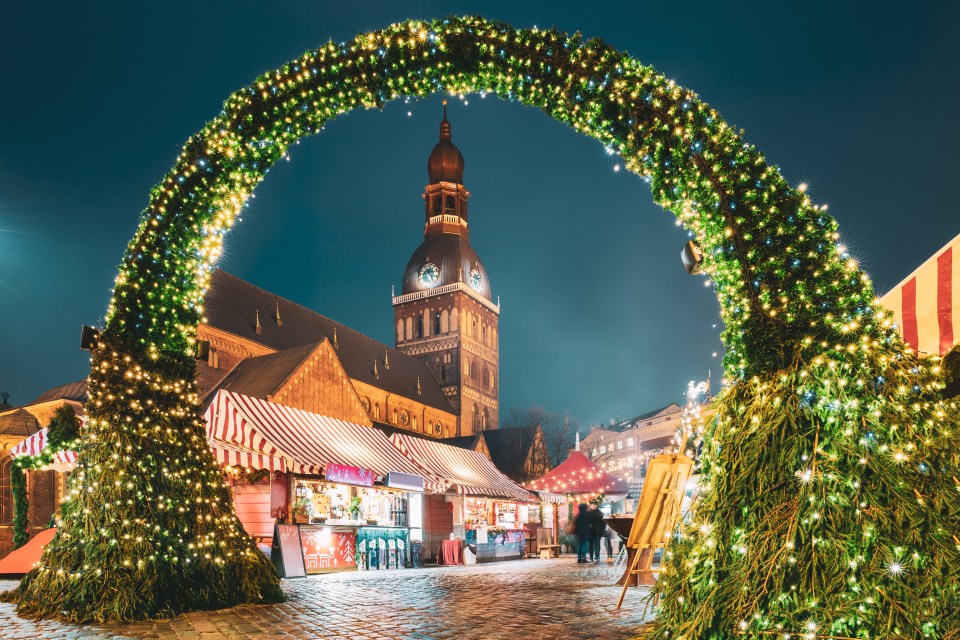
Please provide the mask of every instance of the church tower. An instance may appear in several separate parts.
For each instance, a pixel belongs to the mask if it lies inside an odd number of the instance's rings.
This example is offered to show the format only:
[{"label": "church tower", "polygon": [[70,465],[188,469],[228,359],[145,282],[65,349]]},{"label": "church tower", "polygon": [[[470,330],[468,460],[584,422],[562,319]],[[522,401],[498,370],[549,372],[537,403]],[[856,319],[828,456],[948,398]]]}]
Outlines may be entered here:
[{"label": "church tower", "polygon": [[438,142],[429,156],[427,166],[429,182],[424,191],[425,215],[424,240],[411,256],[404,273],[401,294],[392,298],[395,313],[397,349],[427,363],[460,417],[458,435],[468,435],[484,429],[496,428],[498,424],[499,392],[498,321],[500,306],[493,301],[489,281],[484,267],[470,243],[467,206],[470,194],[463,185],[464,158],[451,139],[451,126],[446,116],[446,100]]}]

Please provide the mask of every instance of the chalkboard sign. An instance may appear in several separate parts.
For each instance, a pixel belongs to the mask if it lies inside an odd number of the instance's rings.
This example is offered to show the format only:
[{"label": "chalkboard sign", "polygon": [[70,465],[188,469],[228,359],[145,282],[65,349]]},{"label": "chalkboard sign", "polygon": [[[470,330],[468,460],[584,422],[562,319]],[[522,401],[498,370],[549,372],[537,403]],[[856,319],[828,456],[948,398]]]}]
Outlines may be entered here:
[{"label": "chalkboard sign", "polygon": [[306,573],[298,525],[282,524],[277,523],[275,527],[271,552],[271,558],[281,578],[305,577]]}]

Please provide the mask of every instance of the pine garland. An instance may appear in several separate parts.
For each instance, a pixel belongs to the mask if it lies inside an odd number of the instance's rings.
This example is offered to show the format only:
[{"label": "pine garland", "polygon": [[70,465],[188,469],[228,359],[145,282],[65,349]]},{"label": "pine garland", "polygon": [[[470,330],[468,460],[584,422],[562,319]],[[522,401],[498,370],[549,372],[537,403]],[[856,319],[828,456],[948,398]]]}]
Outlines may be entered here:
[{"label": "pine garland", "polygon": [[12,499],[14,508],[13,529],[13,543],[14,549],[18,549],[29,541],[29,527],[28,512],[29,506],[25,474],[22,468],[15,461],[10,466]]},{"label": "pine garland", "polygon": [[93,350],[87,425],[81,434],[78,468],[58,534],[18,592],[20,613],[96,621],[134,619],[280,597],[276,576],[239,526],[219,470],[205,444],[192,358],[204,292],[227,232],[267,170],[295,143],[345,112],[435,93],[489,93],[530,105],[596,139],[650,184],[654,201],[672,212],[705,250],[705,269],[716,286],[724,326],[725,373],[733,388],[720,402],[717,423],[704,442],[706,488],[693,531],[671,550],[660,589],[664,599],[654,633],[663,638],[958,637],[960,569],[954,532],[960,529],[955,403],[943,401],[944,373],[937,362],[923,363],[905,349],[864,274],[842,245],[835,220],[787,181],[700,97],[598,40],[467,17],[427,22],[409,21],[308,52],[229,97],[221,113],[187,142],[170,173],[155,188],[121,264],[100,344]]}]

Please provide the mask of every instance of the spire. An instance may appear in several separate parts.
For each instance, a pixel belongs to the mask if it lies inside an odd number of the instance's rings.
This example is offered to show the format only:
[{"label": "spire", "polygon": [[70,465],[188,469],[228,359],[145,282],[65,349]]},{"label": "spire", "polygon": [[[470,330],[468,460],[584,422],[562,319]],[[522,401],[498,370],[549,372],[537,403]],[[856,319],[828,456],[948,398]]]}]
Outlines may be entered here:
[{"label": "spire", "polygon": [[379,379],[378,361],[375,357],[374,363],[374,367],[373,371],[375,379]]},{"label": "spire", "polygon": [[385,350],[385,369],[389,369],[389,350]]},{"label": "spire", "polygon": [[277,302],[276,305],[276,310],[275,319],[277,327],[282,326],[282,321],[279,309],[279,302]]},{"label": "spire", "polygon": [[417,392],[418,396],[423,394],[422,393],[421,385],[420,381],[420,377],[418,375],[417,380]]},{"label": "spire", "polygon": [[334,328],[333,341],[333,345],[335,349],[338,349],[338,345],[337,330],[336,325]]},{"label": "spire", "polygon": [[259,313],[259,309],[256,309],[255,334],[259,335],[262,333],[262,329],[260,321]]},{"label": "spire", "polygon": [[440,140],[451,141],[451,127],[450,123],[447,119],[446,107],[448,102],[445,98],[442,102],[443,106],[443,118],[440,125]]}]

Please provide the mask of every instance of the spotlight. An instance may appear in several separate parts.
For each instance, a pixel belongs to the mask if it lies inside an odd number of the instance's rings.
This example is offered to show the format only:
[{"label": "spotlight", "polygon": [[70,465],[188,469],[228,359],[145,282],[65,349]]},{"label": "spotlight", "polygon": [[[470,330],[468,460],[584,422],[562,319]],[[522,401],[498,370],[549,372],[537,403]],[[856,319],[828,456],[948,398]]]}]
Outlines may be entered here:
[{"label": "spotlight", "polygon": [[691,275],[696,275],[703,272],[702,265],[704,256],[704,252],[696,241],[690,240],[684,247],[681,253],[682,261],[687,272]]}]

